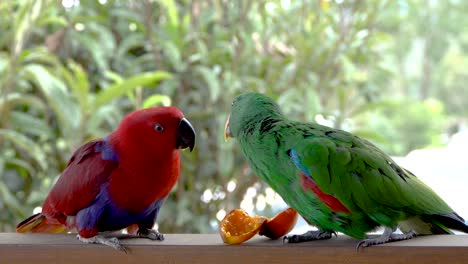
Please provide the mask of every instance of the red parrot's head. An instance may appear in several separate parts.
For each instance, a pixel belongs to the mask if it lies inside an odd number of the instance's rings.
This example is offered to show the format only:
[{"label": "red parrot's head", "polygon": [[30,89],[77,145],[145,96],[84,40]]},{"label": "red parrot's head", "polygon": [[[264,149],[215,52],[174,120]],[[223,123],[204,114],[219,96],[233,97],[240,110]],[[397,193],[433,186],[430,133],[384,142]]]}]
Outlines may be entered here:
[{"label": "red parrot's head", "polygon": [[112,134],[110,140],[115,142],[118,145],[124,148],[148,149],[152,149],[156,150],[160,153],[177,149],[183,149],[188,148],[192,151],[195,144],[195,130],[187,119],[185,119],[183,114],[177,107],[154,107],[135,111],[125,116],[116,130]]}]

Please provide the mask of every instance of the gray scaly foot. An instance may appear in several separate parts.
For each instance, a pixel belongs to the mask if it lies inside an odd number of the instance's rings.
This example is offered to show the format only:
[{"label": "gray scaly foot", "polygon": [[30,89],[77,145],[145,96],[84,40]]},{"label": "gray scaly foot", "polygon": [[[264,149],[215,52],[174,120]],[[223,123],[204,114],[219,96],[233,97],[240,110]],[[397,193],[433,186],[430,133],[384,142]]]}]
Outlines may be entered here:
[{"label": "gray scaly foot", "polygon": [[81,241],[82,242],[90,244],[100,244],[104,245],[109,246],[117,250],[122,251],[126,253],[128,252],[128,249],[122,245],[121,245],[119,240],[115,237],[109,238],[105,238],[105,237],[101,235],[97,235],[93,237],[87,238],[82,237],[79,235],[77,235],[77,239]]},{"label": "gray scaly foot", "polygon": [[283,238],[283,243],[297,243],[309,241],[320,240],[330,239],[333,233],[336,237],[336,232],[332,231],[328,231],[318,230],[316,231],[309,231],[301,235],[297,235],[285,236]]},{"label": "gray scaly foot", "polygon": [[138,231],[138,233],[139,237],[143,238],[147,238],[152,240],[156,240],[163,241],[165,238],[164,234],[160,233],[157,231],[153,229],[141,229],[141,227]]},{"label": "gray scaly foot", "polygon": [[361,248],[368,247],[373,245],[377,245],[392,242],[406,240],[416,237],[417,234],[413,231],[411,231],[405,234],[394,234],[394,229],[387,227],[386,226],[382,235],[376,238],[369,239],[365,239],[359,242],[356,248],[357,251]]}]

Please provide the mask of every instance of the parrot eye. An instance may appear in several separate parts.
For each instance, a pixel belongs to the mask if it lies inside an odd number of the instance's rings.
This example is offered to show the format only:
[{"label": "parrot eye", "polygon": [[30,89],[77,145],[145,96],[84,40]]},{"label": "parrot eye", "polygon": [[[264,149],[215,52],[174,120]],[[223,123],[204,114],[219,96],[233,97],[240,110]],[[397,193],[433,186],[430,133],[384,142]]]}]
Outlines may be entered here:
[{"label": "parrot eye", "polygon": [[163,126],[159,124],[155,124],[154,126],[154,130],[156,130],[157,132],[161,132],[165,129],[164,128]]}]

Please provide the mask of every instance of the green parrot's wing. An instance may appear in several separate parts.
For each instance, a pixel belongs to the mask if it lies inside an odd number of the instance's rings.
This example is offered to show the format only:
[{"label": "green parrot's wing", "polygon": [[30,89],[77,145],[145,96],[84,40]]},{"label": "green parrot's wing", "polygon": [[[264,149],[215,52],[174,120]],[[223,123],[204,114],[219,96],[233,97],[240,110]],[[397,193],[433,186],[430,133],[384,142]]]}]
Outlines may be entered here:
[{"label": "green parrot's wing", "polygon": [[311,178],[321,191],[336,198],[352,212],[361,212],[366,214],[375,221],[385,226],[395,226],[398,221],[411,215],[430,214],[449,214],[454,211],[427,186],[419,180],[410,172],[400,167],[388,156],[369,142],[344,131],[332,130],[318,135],[314,135],[306,137],[289,150],[289,154],[296,167],[305,175]]}]

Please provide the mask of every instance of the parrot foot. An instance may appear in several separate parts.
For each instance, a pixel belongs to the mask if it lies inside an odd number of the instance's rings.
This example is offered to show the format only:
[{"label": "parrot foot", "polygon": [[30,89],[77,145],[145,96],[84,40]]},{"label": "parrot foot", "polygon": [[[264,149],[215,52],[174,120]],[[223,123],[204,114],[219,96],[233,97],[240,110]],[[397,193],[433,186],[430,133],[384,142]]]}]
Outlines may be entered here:
[{"label": "parrot foot", "polygon": [[355,250],[359,250],[360,248],[369,247],[373,245],[377,245],[392,242],[406,240],[416,237],[418,235],[413,231],[411,229],[411,231],[405,234],[394,234],[394,229],[387,227],[385,227],[384,232],[382,235],[376,238],[369,239],[365,239],[359,242]]},{"label": "parrot foot", "polygon": [[330,239],[334,233],[335,237],[337,235],[335,231],[328,231],[318,230],[316,231],[309,231],[303,234],[299,235],[284,236],[283,239],[283,243],[297,243],[309,241],[320,240]]},{"label": "parrot foot", "polygon": [[157,231],[153,229],[139,229],[138,232],[139,237],[143,238],[147,238],[152,240],[156,240],[163,241],[165,238],[164,234],[160,233]]},{"label": "parrot foot", "polygon": [[122,251],[128,254],[128,250],[125,246],[121,245],[119,240],[115,237],[109,238],[107,238],[101,235],[97,235],[93,237],[87,238],[85,238],[79,235],[77,235],[77,239],[80,241],[84,243],[93,244],[100,244],[104,245],[109,246],[117,250]]}]

